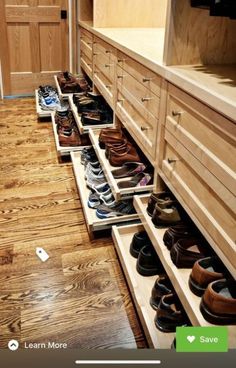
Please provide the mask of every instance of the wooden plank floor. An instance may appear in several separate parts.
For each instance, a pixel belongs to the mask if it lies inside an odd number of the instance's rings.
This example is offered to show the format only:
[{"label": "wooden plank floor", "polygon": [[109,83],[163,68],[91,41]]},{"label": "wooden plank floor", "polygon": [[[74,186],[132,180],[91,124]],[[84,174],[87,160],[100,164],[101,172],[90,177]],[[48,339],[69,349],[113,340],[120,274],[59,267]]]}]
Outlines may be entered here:
[{"label": "wooden plank floor", "polygon": [[[145,348],[146,343],[135,311],[110,237],[97,239],[90,241],[86,228],[80,202],[76,188],[71,163],[59,163],[55,149],[51,124],[37,121],[34,99],[19,99],[0,102],[0,347],[6,347],[10,339],[18,339],[23,347],[25,342],[42,342],[52,341],[68,343],[68,348]],[[43,264],[34,253],[37,246],[43,247],[51,258]]]}]

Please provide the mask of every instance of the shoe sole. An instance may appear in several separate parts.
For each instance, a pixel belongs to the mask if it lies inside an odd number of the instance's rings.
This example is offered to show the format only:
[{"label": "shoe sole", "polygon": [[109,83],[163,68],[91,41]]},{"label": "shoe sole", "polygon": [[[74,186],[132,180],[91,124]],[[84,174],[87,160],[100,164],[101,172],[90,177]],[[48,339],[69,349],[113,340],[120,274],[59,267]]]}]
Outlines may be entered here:
[{"label": "shoe sole", "polygon": [[207,288],[202,288],[200,285],[195,282],[191,276],[192,275],[190,275],[188,283],[189,283],[190,290],[197,296],[201,297],[204,293],[206,289]]},{"label": "shoe sole", "polygon": [[137,272],[143,276],[152,276],[157,275],[160,273],[156,270],[158,269],[146,269],[141,266],[140,265],[137,261],[136,268]]},{"label": "shoe sole", "polygon": [[217,315],[211,312],[206,305],[202,299],[200,305],[200,310],[204,318],[209,322],[216,325],[236,325],[236,316],[221,315]]},{"label": "shoe sole", "polygon": [[164,324],[160,323],[160,322],[156,316],[154,321],[156,328],[162,332],[171,333],[176,332],[176,328],[180,326],[171,326]]}]

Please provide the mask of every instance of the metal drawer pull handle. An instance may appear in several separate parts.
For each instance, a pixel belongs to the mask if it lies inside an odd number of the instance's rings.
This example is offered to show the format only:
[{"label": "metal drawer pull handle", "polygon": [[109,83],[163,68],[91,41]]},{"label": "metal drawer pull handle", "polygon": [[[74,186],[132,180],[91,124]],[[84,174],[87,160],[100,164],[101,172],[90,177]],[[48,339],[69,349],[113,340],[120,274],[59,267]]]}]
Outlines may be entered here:
[{"label": "metal drawer pull handle", "polygon": [[113,51],[109,50],[105,50],[105,53],[111,53]]},{"label": "metal drawer pull handle", "polygon": [[122,75],[118,75],[117,78],[119,79],[123,79],[125,77]]},{"label": "metal drawer pull handle", "polygon": [[175,116],[173,117],[177,116],[181,116],[184,112],[183,111],[179,111],[173,110],[172,112],[172,116]]},{"label": "metal drawer pull handle", "polygon": [[175,163],[176,162],[180,160],[176,159],[170,159],[168,158],[167,160],[169,164]]},{"label": "metal drawer pull handle", "polygon": [[143,82],[149,82],[153,80],[153,78],[143,78]]},{"label": "metal drawer pull handle", "polygon": [[127,60],[125,59],[118,59],[118,61],[117,59],[118,63],[125,62]]},{"label": "metal drawer pull handle", "polygon": [[90,63],[88,63],[88,66],[92,66],[92,64]]},{"label": "metal drawer pull handle", "polygon": [[150,128],[147,127],[141,126],[141,131],[146,131]]},{"label": "metal drawer pull handle", "polygon": [[145,98],[141,98],[142,103],[143,102],[151,100],[153,98],[147,97],[143,97]]},{"label": "metal drawer pull handle", "polygon": [[90,42],[87,42],[88,45],[92,45],[94,43]]},{"label": "metal drawer pull handle", "polygon": [[95,56],[99,55],[99,53],[93,53],[94,57]]},{"label": "metal drawer pull handle", "polygon": [[111,85],[105,85],[106,88],[111,88],[113,86]]},{"label": "metal drawer pull handle", "polygon": [[117,101],[120,103],[124,102],[126,100],[124,99],[118,99]]},{"label": "metal drawer pull handle", "polygon": [[105,67],[108,68],[113,66],[113,64],[104,64]]}]

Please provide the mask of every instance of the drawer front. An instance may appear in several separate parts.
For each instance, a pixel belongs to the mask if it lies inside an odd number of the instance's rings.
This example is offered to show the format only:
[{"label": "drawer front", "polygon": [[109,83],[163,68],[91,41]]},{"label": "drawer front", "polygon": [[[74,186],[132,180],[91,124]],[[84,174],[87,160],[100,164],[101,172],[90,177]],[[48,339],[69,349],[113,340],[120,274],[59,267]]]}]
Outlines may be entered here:
[{"label": "drawer front", "polygon": [[89,32],[83,28],[80,28],[80,36],[81,40],[82,40],[88,44],[92,47],[93,41],[93,34]]},{"label": "drawer front", "polygon": [[169,83],[168,91],[167,112],[166,127],[195,157],[231,191],[236,196],[236,125],[232,122],[185,93]]},{"label": "drawer front", "polygon": [[114,108],[114,88],[113,86],[103,73],[99,72],[100,73],[94,72],[94,82],[100,92],[111,107],[112,108]]},{"label": "drawer front", "polygon": [[119,51],[118,50],[117,59],[118,64],[123,70],[131,75],[142,84],[149,89],[155,94],[160,97],[161,89],[161,82],[162,80],[160,76],[156,74],[152,71],[147,68],[131,58]]},{"label": "drawer front", "polygon": [[111,55],[107,56],[103,54],[98,54],[100,55],[94,55],[94,65],[96,73],[103,73],[110,82],[111,83],[113,84],[115,79],[115,63],[110,56]]},{"label": "drawer front", "polygon": [[92,48],[91,46],[86,43],[83,39],[81,39],[80,46],[80,48],[81,54],[85,54],[90,61],[92,62],[93,55]]},{"label": "drawer front", "polygon": [[155,157],[156,143],[158,123],[158,120],[153,117],[152,115],[147,112],[145,118],[144,117],[140,110],[135,108],[128,100],[120,91],[118,91],[116,109],[117,114],[128,130],[137,142],[141,143],[146,153],[147,151],[153,161]]},{"label": "drawer front", "polygon": [[84,54],[82,52],[80,59],[81,68],[85,71],[88,76],[92,79],[93,72],[92,63],[90,59]]},{"label": "drawer front", "polygon": [[133,97],[138,108],[139,105],[144,108],[151,113],[154,117],[159,118],[159,97],[152,93],[148,88],[144,86],[135,79],[121,68],[117,66],[117,88],[122,94],[124,90],[127,90]]},{"label": "drawer front", "polygon": [[94,52],[99,54],[100,55],[101,53],[108,56],[113,59],[116,58],[116,49],[107,43],[100,39],[96,37],[94,39]]},{"label": "drawer front", "polygon": [[197,173],[192,164],[197,161],[191,153],[170,133],[166,129],[165,134],[164,157],[161,169],[164,176],[167,180],[167,184],[170,184],[183,201],[190,209],[205,230],[211,237],[217,246],[234,267],[236,267],[236,247],[235,243],[236,235],[236,224],[234,214],[225,206],[220,197],[215,194],[212,190],[211,181],[205,182],[204,171]]}]

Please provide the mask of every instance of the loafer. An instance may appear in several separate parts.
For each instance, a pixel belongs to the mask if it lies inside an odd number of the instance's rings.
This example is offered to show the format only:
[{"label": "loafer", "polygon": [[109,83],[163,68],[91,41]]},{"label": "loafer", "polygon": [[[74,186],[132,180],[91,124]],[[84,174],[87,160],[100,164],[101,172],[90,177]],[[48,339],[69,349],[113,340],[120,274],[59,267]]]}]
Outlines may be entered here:
[{"label": "loafer", "polygon": [[205,291],[207,287],[210,283],[224,278],[226,273],[226,269],[223,264],[218,257],[214,256],[212,257],[207,257],[202,259],[195,262],[191,273],[189,279],[189,286],[191,290],[194,294],[198,296],[202,296]]},{"label": "loafer", "polygon": [[162,276],[158,277],[152,289],[150,301],[150,304],[154,310],[157,310],[158,307],[161,299],[164,295],[172,294],[174,292],[173,287],[167,275]]},{"label": "loafer", "polygon": [[180,223],[167,229],[165,233],[164,232],[163,241],[169,250],[170,250],[175,243],[179,240],[182,239],[186,239],[196,237],[200,237],[200,234],[197,228],[193,225],[189,223]]},{"label": "loafer", "polygon": [[152,218],[153,225],[157,228],[162,228],[172,226],[181,222],[181,219],[179,211],[177,207],[179,202],[171,200],[163,203],[156,203]]},{"label": "loafer", "polygon": [[176,327],[190,325],[189,319],[188,318],[178,298],[175,294],[169,294],[163,296],[160,301],[156,314],[154,322],[156,327],[163,332],[176,332]]},{"label": "loafer", "polygon": [[213,324],[220,325],[236,325],[236,280],[229,280],[223,279],[221,280],[215,281],[209,284],[201,300],[200,309],[205,319],[209,322]]},{"label": "loafer", "polygon": [[117,179],[127,177],[131,177],[139,173],[144,171],[146,169],[146,165],[140,162],[128,162],[124,164],[123,165],[120,169],[113,170],[111,171],[114,178]]},{"label": "loafer", "polygon": [[191,238],[187,239],[181,239],[175,243],[171,249],[170,254],[172,261],[176,266],[178,268],[192,268],[195,262],[210,255],[212,252],[208,244],[204,238]]},{"label": "loafer", "polygon": [[146,231],[143,231],[135,233],[132,239],[130,246],[130,253],[134,258],[138,258],[139,254],[141,250],[145,245],[150,245],[151,247],[151,242]]},{"label": "loafer", "polygon": [[59,140],[59,142],[60,146],[67,147],[67,146],[72,147],[73,147],[81,145],[81,142],[79,134],[78,134],[74,129],[70,135],[65,135],[61,133],[58,134]]},{"label": "loafer", "polygon": [[143,276],[151,276],[163,273],[164,271],[162,264],[155,250],[152,245],[146,245],[140,250],[136,265],[136,268],[137,272]]},{"label": "loafer", "polygon": [[171,201],[171,200],[175,199],[173,196],[170,192],[162,191],[163,192],[153,193],[152,193],[148,201],[147,212],[150,217],[152,217],[155,207],[156,203],[163,203]]}]

